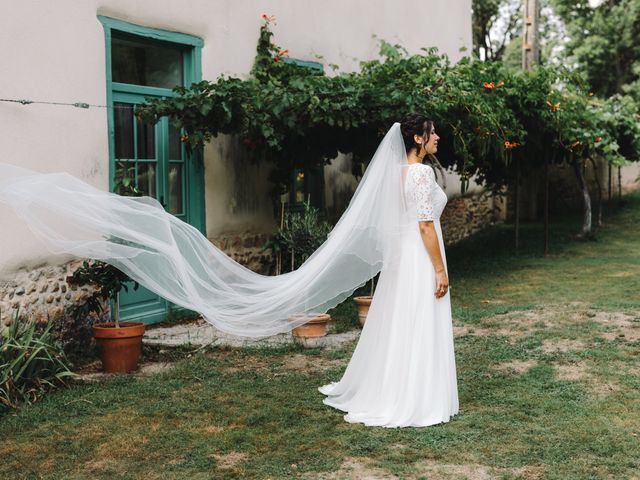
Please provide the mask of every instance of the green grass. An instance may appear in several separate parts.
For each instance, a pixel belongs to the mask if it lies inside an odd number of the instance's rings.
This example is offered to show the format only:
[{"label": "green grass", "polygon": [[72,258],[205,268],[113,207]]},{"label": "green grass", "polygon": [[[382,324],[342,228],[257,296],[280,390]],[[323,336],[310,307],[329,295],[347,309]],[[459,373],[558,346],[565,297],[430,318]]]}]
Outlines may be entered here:
[{"label": "green grass", "polygon": [[[630,478],[640,470],[640,342],[619,337],[609,340],[603,336],[607,328],[594,320],[599,311],[639,314],[640,196],[628,196],[624,207],[605,213],[606,225],[598,230],[595,241],[575,241],[571,236],[579,227],[579,218],[553,219],[550,256],[542,256],[541,226],[523,225],[521,252],[514,254],[511,226],[497,226],[447,250],[455,323],[496,331],[483,335],[470,333],[455,338],[461,411],[450,423],[424,428],[387,429],[343,422],[343,413],[324,405],[317,386],[339,378],[355,347],[355,342],[333,350],[307,350],[295,345],[275,349],[239,349],[217,348],[177,360],[173,369],[146,377],[121,376],[97,385],[77,385],[48,395],[44,400],[0,419],[0,478],[216,478],[314,478],[321,473],[337,472],[346,458],[401,478],[431,478],[429,463],[465,467],[469,473],[492,467],[491,478],[528,478],[565,479]],[[519,315],[532,312],[541,316],[524,333],[509,335],[497,331],[518,324]],[[557,375],[558,368],[586,364],[586,379],[566,380]],[[356,323],[355,310],[348,304],[334,312],[343,330]],[[544,351],[545,342],[561,339],[580,341],[582,346],[553,352]],[[503,369],[503,364],[517,361],[530,363],[521,373]],[[608,382],[618,386],[613,392],[603,393],[593,387]],[[309,367],[291,368],[292,358],[306,358]],[[350,478],[344,471],[335,478]]]}]

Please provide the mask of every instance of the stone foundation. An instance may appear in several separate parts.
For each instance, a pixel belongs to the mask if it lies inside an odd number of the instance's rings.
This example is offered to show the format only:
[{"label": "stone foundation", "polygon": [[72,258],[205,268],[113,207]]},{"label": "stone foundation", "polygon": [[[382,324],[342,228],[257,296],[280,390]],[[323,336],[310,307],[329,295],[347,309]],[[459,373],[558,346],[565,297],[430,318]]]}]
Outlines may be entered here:
[{"label": "stone foundation", "polygon": [[[68,283],[67,278],[82,264],[82,260],[74,260],[58,266],[45,265],[31,269],[22,269],[15,272],[13,279],[8,281],[0,280],[0,318],[3,327],[8,325],[18,310],[20,315],[42,322],[46,321],[48,315],[52,320],[61,317],[65,307],[85,299],[95,291],[95,287],[72,285]],[[105,304],[106,312],[108,317],[108,306]]]},{"label": "stone foundation", "polygon": [[274,274],[274,262],[272,254],[269,250],[263,250],[263,247],[270,237],[270,235],[265,233],[245,232],[241,233],[223,235],[209,239],[214,245],[223,251],[234,260],[255,272],[267,275]]},{"label": "stone foundation", "polygon": [[441,217],[441,223],[445,245],[450,245],[454,244],[467,237],[500,220],[500,213],[501,209],[498,203],[502,200],[498,197],[492,196],[490,192],[483,192],[479,194],[461,196],[449,199]]}]

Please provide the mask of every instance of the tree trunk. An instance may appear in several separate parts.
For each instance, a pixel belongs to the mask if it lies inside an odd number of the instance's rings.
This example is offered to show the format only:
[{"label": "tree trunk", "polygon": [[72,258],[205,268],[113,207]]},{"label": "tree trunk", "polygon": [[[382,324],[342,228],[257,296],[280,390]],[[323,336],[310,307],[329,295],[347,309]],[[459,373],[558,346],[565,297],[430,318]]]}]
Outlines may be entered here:
[{"label": "tree trunk", "polygon": [[544,256],[548,255],[549,245],[549,159],[548,155],[545,156],[544,179]]},{"label": "tree trunk", "polygon": [[588,157],[594,169],[594,174],[597,186],[598,192],[598,203],[597,222],[597,226],[600,227],[602,226],[602,189],[601,184],[599,178],[597,165],[595,161],[592,157]]},{"label": "tree trunk", "polygon": [[517,252],[519,245],[519,231],[520,209],[520,185],[519,187],[520,179],[520,167],[519,162],[516,162],[516,171],[515,192],[515,196],[514,200],[515,206],[515,248]]},{"label": "tree trunk", "polygon": [[612,198],[612,166],[610,162],[608,164],[608,201],[610,202]]},{"label": "tree trunk", "polygon": [[577,236],[581,238],[585,237],[591,234],[592,230],[592,221],[591,200],[586,182],[579,161],[577,160],[572,162],[573,169],[578,181],[579,186],[582,192],[584,205],[584,212],[583,223],[581,231]]},{"label": "tree trunk", "polygon": [[622,199],[622,185],[621,172],[621,168],[622,167],[618,166],[618,201],[620,202]]}]

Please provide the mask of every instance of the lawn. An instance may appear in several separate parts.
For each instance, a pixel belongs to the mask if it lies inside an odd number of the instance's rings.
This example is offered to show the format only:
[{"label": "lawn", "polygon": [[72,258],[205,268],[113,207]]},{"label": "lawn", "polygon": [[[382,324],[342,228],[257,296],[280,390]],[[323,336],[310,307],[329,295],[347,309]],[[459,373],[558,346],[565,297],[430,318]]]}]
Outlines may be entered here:
[{"label": "lawn", "polygon": [[[605,224],[591,241],[576,241],[571,235],[579,229],[579,215],[553,219],[550,256],[542,256],[542,226],[523,224],[520,252],[513,252],[513,226],[499,224],[447,250],[452,296],[461,412],[448,423],[425,428],[387,429],[343,422],[342,413],[323,404],[317,386],[340,378],[356,342],[331,350],[307,350],[295,345],[278,349],[243,349],[215,348],[190,354],[182,352],[154,353],[174,358],[173,368],[147,376],[119,376],[95,385],[77,385],[49,394],[40,402],[0,418],[0,478],[216,478],[390,478],[553,479],[640,478],[640,452],[640,195],[629,195],[622,207],[605,211]],[[351,313],[356,326],[355,312],[349,304],[337,314]]]}]

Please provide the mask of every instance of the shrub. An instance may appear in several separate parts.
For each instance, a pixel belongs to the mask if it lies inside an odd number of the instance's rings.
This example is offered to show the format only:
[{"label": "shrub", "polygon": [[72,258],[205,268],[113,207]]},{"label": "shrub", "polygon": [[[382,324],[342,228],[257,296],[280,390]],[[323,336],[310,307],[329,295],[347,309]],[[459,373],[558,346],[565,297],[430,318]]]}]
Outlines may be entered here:
[{"label": "shrub", "polygon": [[64,383],[64,378],[74,374],[68,369],[64,352],[51,333],[53,323],[49,318],[44,326],[32,320],[22,321],[17,311],[11,324],[0,333],[0,411],[18,407],[22,403],[32,403],[48,390],[56,386]]},{"label": "shrub", "polygon": [[265,244],[264,249],[271,249],[275,255],[281,258],[281,267],[278,273],[282,273],[294,270],[304,263],[326,239],[332,227],[326,220],[321,219],[319,210],[311,206],[309,202],[305,202],[302,212],[289,212],[284,216],[283,227],[279,229],[269,242]]}]

